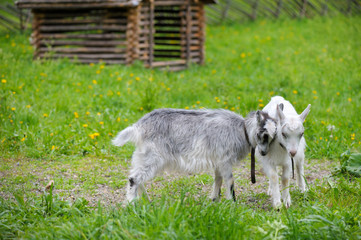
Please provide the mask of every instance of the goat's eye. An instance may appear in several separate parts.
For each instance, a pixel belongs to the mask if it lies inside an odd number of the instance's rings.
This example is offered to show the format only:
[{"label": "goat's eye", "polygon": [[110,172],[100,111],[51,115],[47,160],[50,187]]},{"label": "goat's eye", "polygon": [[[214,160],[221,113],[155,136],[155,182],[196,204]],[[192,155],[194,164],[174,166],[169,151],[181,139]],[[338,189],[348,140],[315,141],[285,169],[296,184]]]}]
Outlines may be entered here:
[{"label": "goat's eye", "polygon": [[282,136],[285,138],[287,138],[287,135],[284,133],[282,133]]}]

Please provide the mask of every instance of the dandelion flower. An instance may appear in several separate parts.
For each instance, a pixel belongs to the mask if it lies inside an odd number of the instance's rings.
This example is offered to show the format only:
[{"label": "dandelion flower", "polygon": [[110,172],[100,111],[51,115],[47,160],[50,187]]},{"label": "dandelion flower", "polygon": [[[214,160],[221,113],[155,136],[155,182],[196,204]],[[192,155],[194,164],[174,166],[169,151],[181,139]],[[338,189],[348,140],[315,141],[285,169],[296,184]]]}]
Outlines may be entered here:
[{"label": "dandelion flower", "polygon": [[21,142],[25,141],[25,137],[24,136],[21,140]]},{"label": "dandelion flower", "polygon": [[43,115],[44,118],[48,117],[48,115],[49,114],[45,113]]},{"label": "dandelion flower", "polygon": [[245,58],[246,56],[246,54],[245,53],[241,53],[241,56],[240,54],[241,58]]},{"label": "dandelion flower", "polygon": [[269,57],[267,57],[266,60],[269,61],[272,59]]},{"label": "dandelion flower", "polygon": [[97,81],[96,80],[92,80],[92,81],[95,86],[97,83]]},{"label": "dandelion flower", "polygon": [[351,102],[353,100],[350,98],[348,98],[348,101]]},{"label": "dandelion flower", "polygon": [[101,125],[104,125],[104,122],[102,121],[98,123]]},{"label": "dandelion flower", "polygon": [[187,106],[184,108],[188,110],[190,108]]},{"label": "dandelion flower", "polygon": [[200,104],[200,101],[197,101],[196,104]]},{"label": "dandelion flower", "polygon": [[129,119],[124,119],[125,122],[129,121],[127,120]]},{"label": "dandelion flower", "polygon": [[143,111],[143,107],[140,107],[140,111]]},{"label": "dandelion flower", "polygon": [[116,120],[117,122],[121,122],[119,121],[121,120],[119,116]]},{"label": "dandelion flower", "polygon": [[88,127],[88,124],[83,124],[84,129],[85,128]]},{"label": "dandelion flower", "polygon": [[261,107],[264,107],[264,105],[265,104],[261,103],[260,102],[259,107],[263,108]]},{"label": "dandelion flower", "polygon": [[338,96],[341,94],[338,92],[335,94]]},{"label": "dandelion flower", "polygon": [[54,144],[53,146],[52,144],[51,150],[54,150],[55,148]]},{"label": "dandelion flower", "polygon": [[172,89],[168,87],[166,90],[169,91]]},{"label": "dandelion flower", "polygon": [[75,118],[79,118],[79,116],[77,112],[74,112],[74,114]]},{"label": "dandelion flower", "polygon": [[14,107],[12,107],[11,110],[14,111],[17,109]]},{"label": "dandelion flower", "polygon": [[99,116],[102,114],[99,112],[96,114]]},{"label": "dandelion flower", "polygon": [[1,81],[2,83],[6,83],[8,81],[6,79],[2,79]]},{"label": "dandelion flower", "polygon": [[293,94],[297,94],[299,92],[297,90],[293,90]]},{"label": "dandelion flower", "polygon": [[136,77],[135,79],[136,81],[140,81],[140,77]]},{"label": "dandelion flower", "polygon": [[317,94],[317,91],[313,90],[312,92],[313,94]]}]

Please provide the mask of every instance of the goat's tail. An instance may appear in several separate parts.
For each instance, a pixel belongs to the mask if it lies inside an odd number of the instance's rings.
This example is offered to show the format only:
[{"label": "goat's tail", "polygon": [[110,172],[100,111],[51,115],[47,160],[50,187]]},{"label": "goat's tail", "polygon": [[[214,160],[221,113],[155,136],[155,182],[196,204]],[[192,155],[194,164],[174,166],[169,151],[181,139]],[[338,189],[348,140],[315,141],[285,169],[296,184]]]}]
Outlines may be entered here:
[{"label": "goat's tail", "polygon": [[138,138],[137,137],[137,131],[136,127],[132,126],[129,126],[117,134],[117,135],[112,141],[113,145],[118,146],[122,146],[128,142],[137,142]]}]

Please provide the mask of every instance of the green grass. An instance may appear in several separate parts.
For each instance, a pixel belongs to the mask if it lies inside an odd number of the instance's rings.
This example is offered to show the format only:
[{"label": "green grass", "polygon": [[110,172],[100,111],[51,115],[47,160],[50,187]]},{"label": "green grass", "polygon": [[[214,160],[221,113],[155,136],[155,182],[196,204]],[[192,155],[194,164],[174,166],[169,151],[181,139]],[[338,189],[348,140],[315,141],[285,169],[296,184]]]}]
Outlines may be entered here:
[{"label": "green grass", "polygon": [[[88,238],[201,239],[269,238],[308,239],[359,239],[361,234],[360,179],[337,177],[313,183],[306,195],[291,190],[293,206],[278,212],[271,209],[266,194],[254,194],[251,201],[240,197],[237,203],[224,202],[211,203],[204,192],[199,193],[199,184],[212,185],[212,178],[207,174],[181,178],[152,190],[156,195],[153,202],[127,206],[88,205],[81,197],[72,204],[63,200],[69,198],[72,189],[95,195],[99,186],[108,186],[110,191],[115,191],[126,183],[127,168],[134,147],[128,145],[122,148],[112,147],[110,141],[118,131],[133,123],[151,109],[165,107],[193,109],[206,108],[225,108],[244,115],[253,110],[260,109],[275,95],[281,95],[292,102],[299,113],[309,104],[313,104],[306,122],[307,159],[330,159],[337,162],[344,151],[360,152],[361,146],[359,112],[361,104],[361,38],[360,17],[340,17],[271,22],[263,20],[242,25],[214,26],[207,28],[206,63],[203,67],[195,65],[184,71],[174,73],[145,69],[139,62],[132,66],[106,65],[102,64],[88,65],[73,64],[66,60],[41,62],[32,60],[33,50],[28,41],[29,35],[0,32],[0,193],[6,197],[0,201],[0,238],[29,238],[33,239],[54,238]],[[53,178],[57,189],[63,190],[54,195],[38,192],[42,187],[37,185],[46,183]],[[327,128],[331,125],[336,127],[331,133]]]}]

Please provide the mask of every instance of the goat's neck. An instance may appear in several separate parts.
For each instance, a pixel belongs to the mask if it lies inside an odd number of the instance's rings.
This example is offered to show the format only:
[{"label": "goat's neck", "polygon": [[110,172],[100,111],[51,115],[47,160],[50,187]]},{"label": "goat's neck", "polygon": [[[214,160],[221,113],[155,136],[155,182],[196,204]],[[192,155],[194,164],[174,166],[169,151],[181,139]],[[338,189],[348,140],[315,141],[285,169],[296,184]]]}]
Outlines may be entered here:
[{"label": "goat's neck", "polygon": [[247,117],[245,120],[245,131],[247,132],[249,140],[250,146],[253,148],[255,148],[257,144],[256,140],[256,136],[258,127],[256,116],[257,115],[253,114],[252,115]]}]

